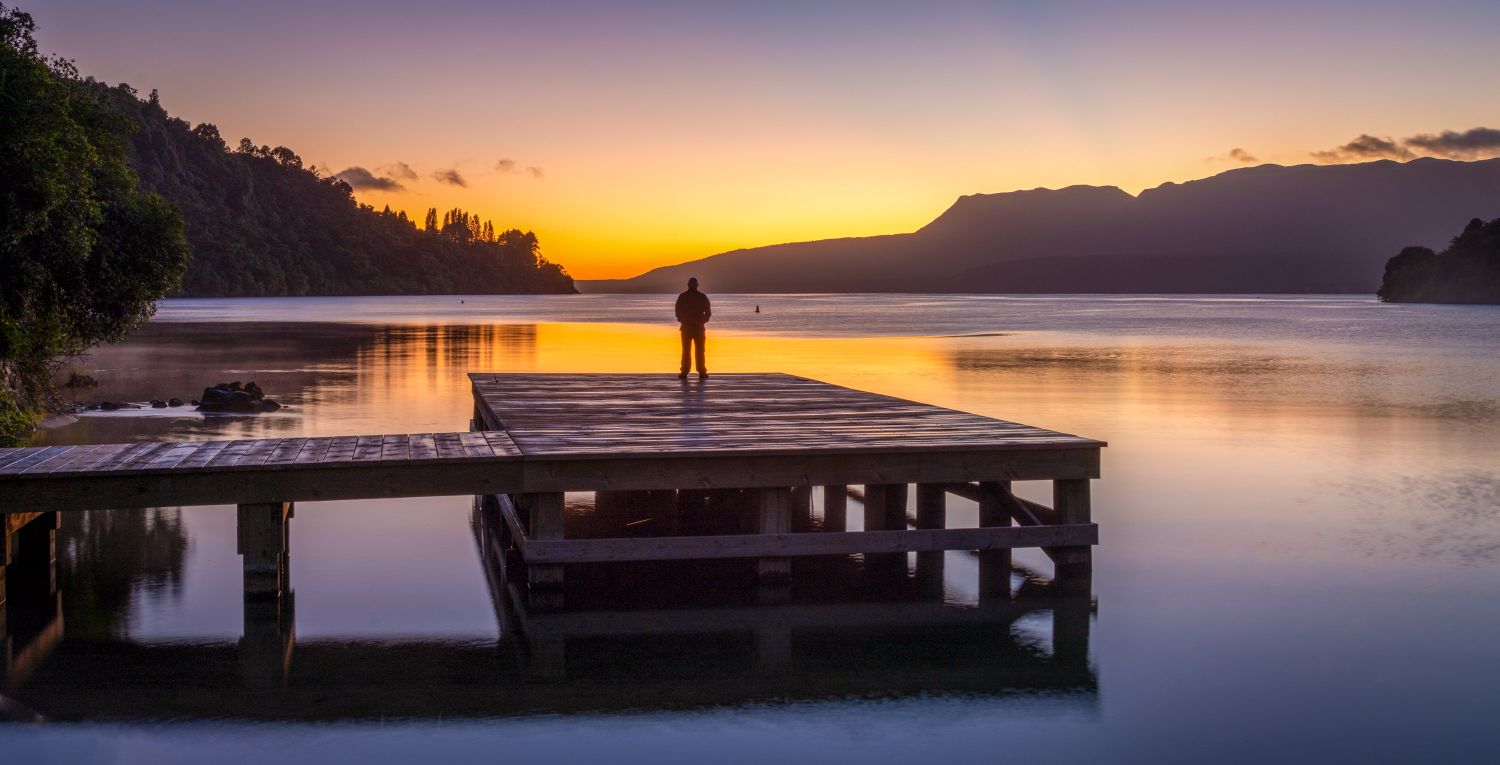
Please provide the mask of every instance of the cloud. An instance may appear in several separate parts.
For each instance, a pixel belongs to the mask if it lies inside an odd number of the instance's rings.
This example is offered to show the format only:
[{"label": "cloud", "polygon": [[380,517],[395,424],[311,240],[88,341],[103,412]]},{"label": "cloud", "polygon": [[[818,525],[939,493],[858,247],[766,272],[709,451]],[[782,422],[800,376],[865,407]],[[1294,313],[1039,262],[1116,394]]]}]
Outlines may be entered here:
[{"label": "cloud", "polygon": [[1412,151],[1389,137],[1382,138],[1366,134],[1361,135],[1345,144],[1330,150],[1309,152],[1313,158],[1326,163],[1333,163],[1371,159],[1386,158],[1400,160],[1408,160],[1416,157]]},{"label": "cloud", "polygon": [[353,166],[335,174],[352,188],[359,190],[399,191],[404,190],[404,186],[393,178],[375,175],[363,167]]},{"label": "cloud", "polygon": [[516,172],[516,161],[508,158],[503,158],[498,160],[495,166],[495,170],[504,173]]},{"label": "cloud", "polygon": [[397,162],[377,169],[381,170],[380,171],[397,178],[410,181],[414,181],[419,178],[419,174],[405,162]]},{"label": "cloud", "polygon": [[544,176],[543,170],[539,167],[533,166],[529,166],[524,169],[533,179],[541,180]]},{"label": "cloud", "polygon": [[459,172],[455,169],[444,169],[433,172],[433,178],[442,183],[463,187],[467,188],[467,182]]},{"label": "cloud", "polygon": [[1461,132],[1446,130],[1438,134],[1421,134],[1404,139],[1406,145],[1432,155],[1454,159],[1474,159],[1486,155],[1500,153],[1500,130],[1484,127],[1477,127]]},{"label": "cloud", "polygon": [[1223,154],[1206,157],[1203,161],[1208,163],[1231,162],[1250,164],[1259,162],[1260,160],[1249,152],[1242,148],[1234,148]]}]

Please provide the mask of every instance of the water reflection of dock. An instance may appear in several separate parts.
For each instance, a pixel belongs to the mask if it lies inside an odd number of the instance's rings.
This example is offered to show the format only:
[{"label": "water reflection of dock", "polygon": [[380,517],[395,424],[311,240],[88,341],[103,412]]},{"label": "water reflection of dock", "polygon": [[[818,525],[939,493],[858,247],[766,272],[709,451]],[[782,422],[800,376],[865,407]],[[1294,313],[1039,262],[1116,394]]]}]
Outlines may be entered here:
[{"label": "water reflection of dock", "polygon": [[[1011,598],[972,606],[946,605],[914,576],[902,575],[903,586],[881,578],[884,598],[857,588],[851,597],[835,597],[855,581],[889,575],[841,557],[798,570],[796,600],[778,605],[756,605],[753,566],[739,586],[695,586],[675,598],[682,606],[664,608],[643,596],[636,581],[618,578],[612,588],[584,581],[615,607],[531,612],[512,581],[493,511],[475,510],[473,532],[501,628],[495,638],[465,642],[297,639],[293,594],[273,601],[247,601],[243,634],[236,642],[144,643],[94,634],[63,635],[61,612],[55,612],[56,633],[43,651],[8,676],[0,692],[50,720],[158,719],[361,720],[397,717],[425,719],[704,708],[766,703],[946,695],[1033,699],[1047,708],[1093,709],[1098,684],[1087,654],[1092,606],[1087,596],[1054,596],[1046,584],[1027,580]],[[26,600],[10,614],[28,622],[36,604]]]}]

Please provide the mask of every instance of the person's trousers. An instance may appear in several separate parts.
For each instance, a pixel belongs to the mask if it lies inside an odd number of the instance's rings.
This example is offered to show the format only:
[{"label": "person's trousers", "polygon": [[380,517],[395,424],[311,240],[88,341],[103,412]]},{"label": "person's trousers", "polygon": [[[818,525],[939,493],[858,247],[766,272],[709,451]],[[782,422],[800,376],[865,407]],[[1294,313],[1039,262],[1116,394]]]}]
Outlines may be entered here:
[{"label": "person's trousers", "polygon": [[[706,374],[705,349],[705,328],[701,326],[695,327],[682,326],[680,330],[682,347],[680,373],[687,374],[690,370],[690,361],[695,360],[698,372]],[[694,349],[696,353],[691,353]]]}]

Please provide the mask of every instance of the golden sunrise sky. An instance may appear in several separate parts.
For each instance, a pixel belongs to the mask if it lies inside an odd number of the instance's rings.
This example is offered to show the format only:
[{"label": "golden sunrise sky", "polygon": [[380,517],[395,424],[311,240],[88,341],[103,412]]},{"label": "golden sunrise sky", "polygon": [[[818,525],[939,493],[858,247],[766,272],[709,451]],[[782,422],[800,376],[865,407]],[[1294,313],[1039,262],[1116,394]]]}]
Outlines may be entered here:
[{"label": "golden sunrise sky", "polygon": [[[286,145],[328,173],[363,168],[389,188],[360,187],[358,199],[420,217],[427,207],[460,207],[540,235],[544,253],[579,278],[622,277],[735,248],[798,240],[912,231],[964,194],[1086,183],[1140,189],[1259,162],[1353,161],[1400,153],[1407,137],[1500,125],[1500,3],[1262,2],[964,3],[500,3],[452,0],[426,2],[92,2],[45,0],[18,5],[35,16],[43,50],[73,58],[85,74],[159,92],[167,111],[190,122],[214,122],[231,145],[246,135],[258,144]],[[1369,143],[1314,160],[1363,134],[1392,139],[1391,149]],[[1482,141],[1445,150],[1461,158],[1494,155]]]}]

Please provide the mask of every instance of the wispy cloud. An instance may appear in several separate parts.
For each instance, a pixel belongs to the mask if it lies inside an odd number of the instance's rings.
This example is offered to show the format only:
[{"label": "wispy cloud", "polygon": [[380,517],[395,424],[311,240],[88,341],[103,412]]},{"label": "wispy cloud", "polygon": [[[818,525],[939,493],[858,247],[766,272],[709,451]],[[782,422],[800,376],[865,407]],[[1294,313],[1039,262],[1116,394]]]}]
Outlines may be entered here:
[{"label": "wispy cloud", "polygon": [[1205,162],[1213,163],[1220,162],[1233,162],[1249,164],[1260,162],[1258,158],[1243,148],[1236,147],[1223,154],[1211,156],[1204,159]]},{"label": "wispy cloud", "polygon": [[495,165],[495,170],[501,173],[509,174],[512,173],[524,173],[528,175],[533,179],[540,180],[544,178],[544,172],[542,168],[537,166],[528,166],[522,167],[516,160],[509,158],[502,158],[497,161]]},{"label": "wispy cloud", "polygon": [[352,188],[359,190],[400,191],[405,188],[401,183],[390,177],[378,176],[363,167],[353,166],[335,174]]},{"label": "wispy cloud", "polygon": [[395,162],[395,163],[378,168],[381,172],[399,179],[410,181],[414,181],[418,179],[419,175],[411,166],[404,162]]},{"label": "wispy cloud", "polygon": [[1463,131],[1445,130],[1435,134],[1429,133],[1415,135],[1398,140],[1363,134],[1348,143],[1330,150],[1309,152],[1313,158],[1326,163],[1333,163],[1385,158],[1405,161],[1424,155],[1451,159],[1468,160],[1500,155],[1500,128],[1476,127]]},{"label": "wispy cloud", "polygon": [[1446,130],[1438,134],[1421,134],[1405,139],[1406,145],[1436,156],[1457,159],[1473,159],[1489,155],[1500,153],[1500,129],[1477,127],[1461,132]]},{"label": "wispy cloud", "polygon": [[1400,160],[1414,159],[1415,154],[1400,143],[1389,137],[1383,138],[1367,134],[1363,134],[1345,144],[1328,150],[1309,152],[1313,158],[1326,163],[1333,163],[1385,158]]},{"label": "wispy cloud", "polygon": [[433,172],[433,178],[442,183],[466,188],[468,184],[465,178],[455,169],[442,169]]}]

